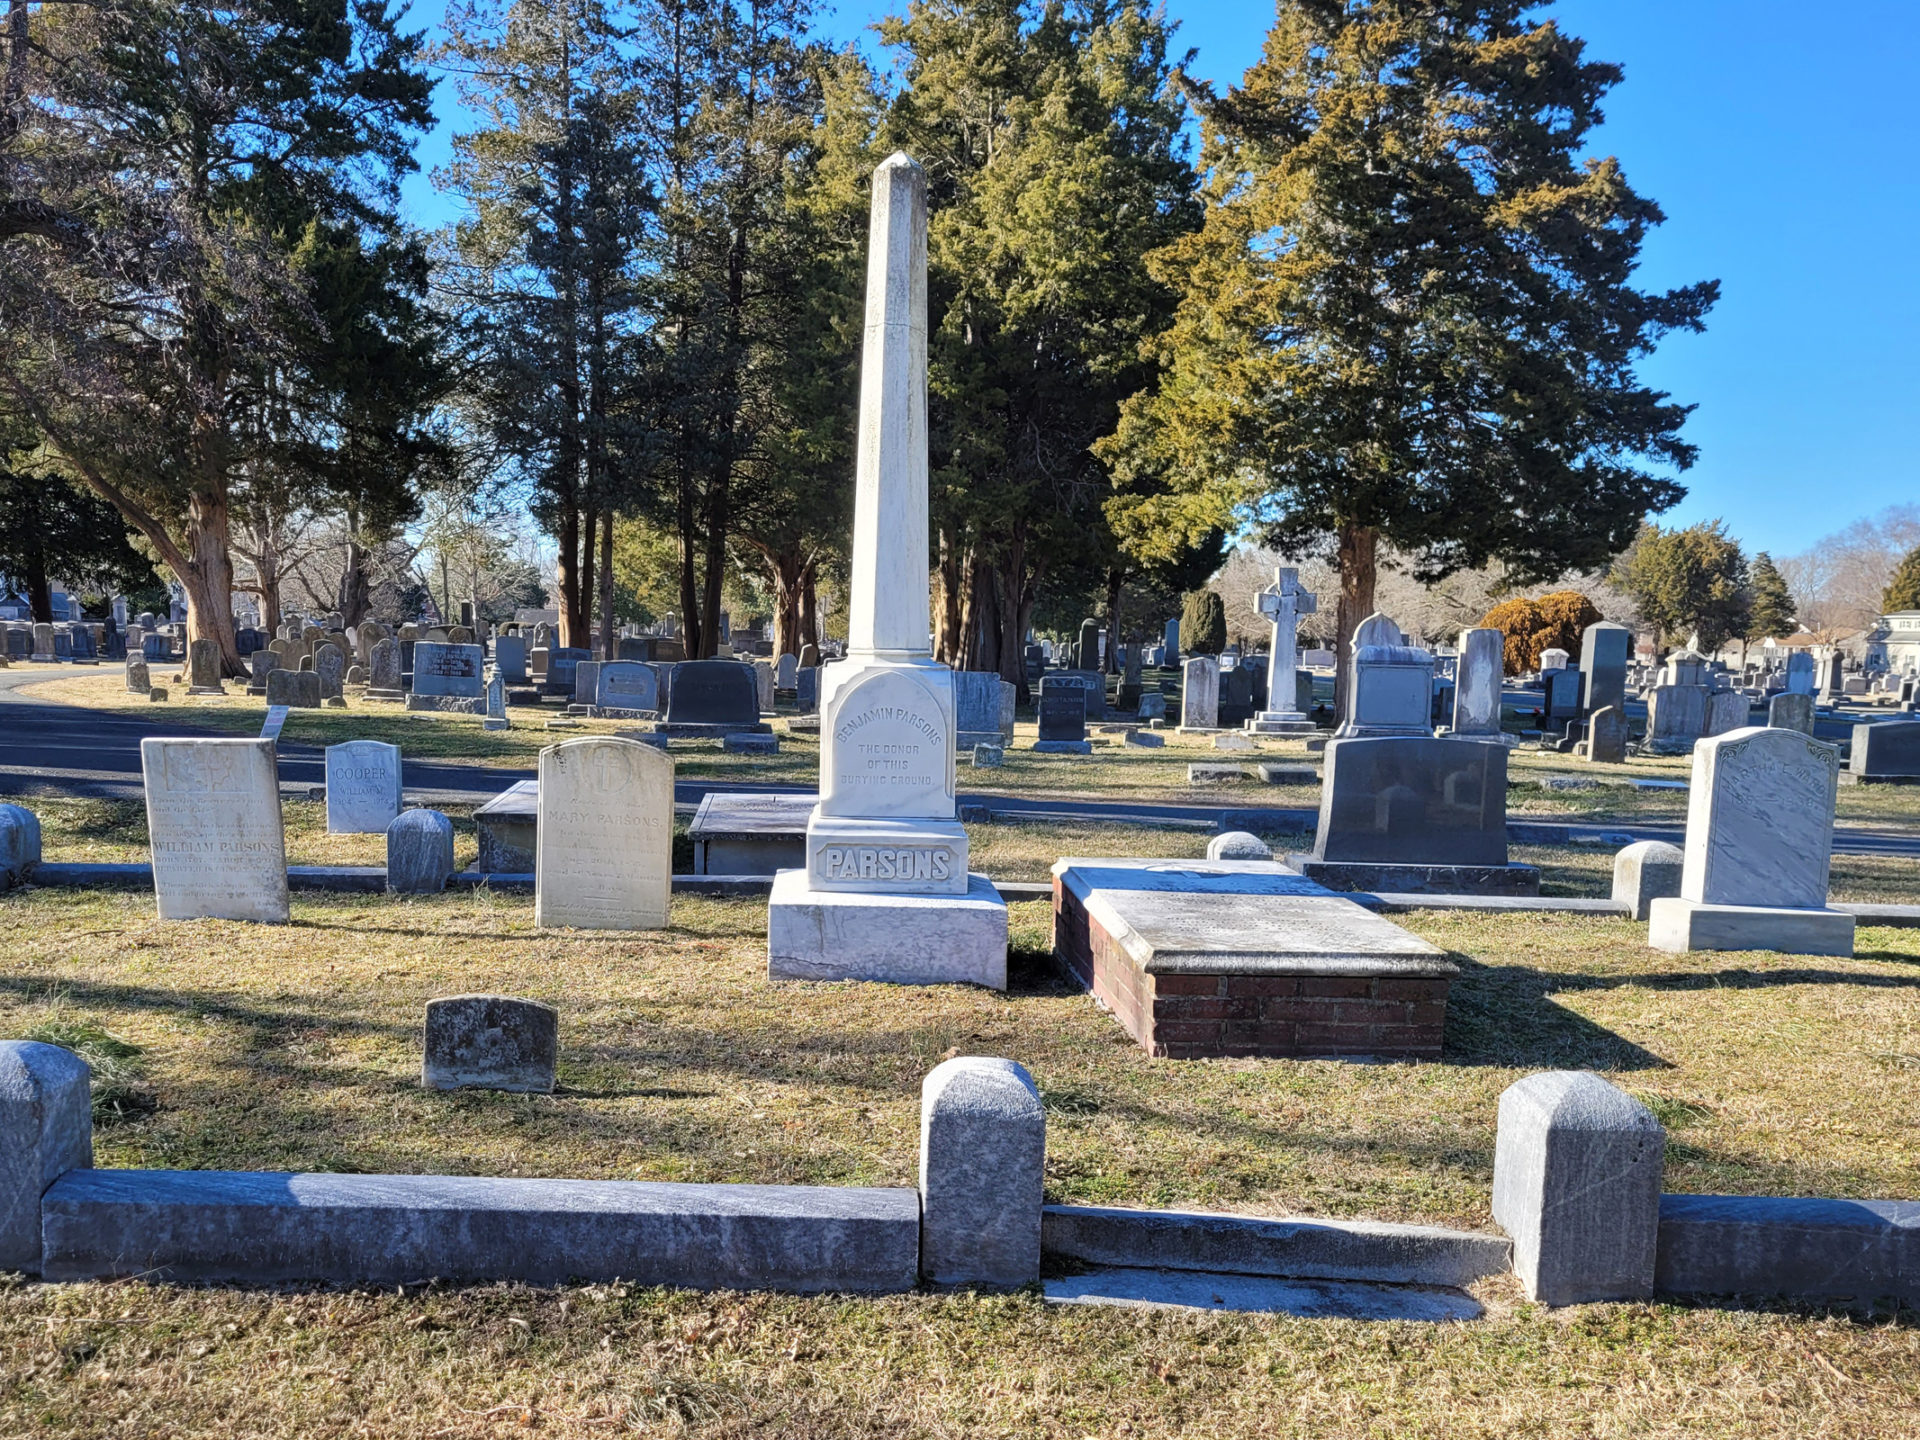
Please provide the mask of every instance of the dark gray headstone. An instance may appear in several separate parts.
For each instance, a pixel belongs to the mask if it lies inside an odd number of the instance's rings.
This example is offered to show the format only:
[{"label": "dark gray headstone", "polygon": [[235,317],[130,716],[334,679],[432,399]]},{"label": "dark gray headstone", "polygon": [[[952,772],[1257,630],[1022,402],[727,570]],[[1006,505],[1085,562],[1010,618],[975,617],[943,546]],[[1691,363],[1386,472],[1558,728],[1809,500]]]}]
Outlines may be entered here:
[{"label": "dark gray headstone", "polygon": [[1507,750],[1504,744],[1430,737],[1365,737],[1331,741],[1326,748],[1322,800],[1313,858],[1323,861],[1464,866],[1503,866],[1507,864],[1506,797]]},{"label": "dark gray headstone", "polygon": [[467,995],[432,999],[426,1006],[422,1085],[434,1089],[480,1088],[522,1093],[551,1093],[557,1056],[557,1010],[534,1001],[491,995]]},{"label": "dark gray headstone", "polygon": [[1583,631],[1580,664],[1581,690],[1580,707],[1587,715],[1609,706],[1624,709],[1626,672],[1632,645],[1632,632],[1625,626],[1603,621],[1589,626]]},{"label": "dark gray headstone", "polygon": [[1040,741],[1081,741],[1086,737],[1086,705],[1084,688],[1072,679],[1058,679],[1049,675],[1042,683],[1037,705]]},{"label": "dark gray headstone", "polygon": [[544,691],[551,695],[573,696],[576,692],[577,668],[582,661],[591,661],[591,652],[583,647],[552,648],[548,652]]},{"label": "dark gray headstone", "polygon": [[483,654],[480,646],[420,641],[413,646],[413,694],[425,696],[444,696],[478,699],[484,695]]},{"label": "dark gray headstone", "polygon": [[1849,768],[1854,775],[1869,778],[1897,778],[1920,779],[1920,720],[1877,721],[1855,727],[1852,734]]},{"label": "dark gray headstone", "polygon": [[737,661],[703,660],[675,665],[668,701],[668,724],[739,724],[750,729],[759,723],[760,715],[757,679],[751,666]]}]

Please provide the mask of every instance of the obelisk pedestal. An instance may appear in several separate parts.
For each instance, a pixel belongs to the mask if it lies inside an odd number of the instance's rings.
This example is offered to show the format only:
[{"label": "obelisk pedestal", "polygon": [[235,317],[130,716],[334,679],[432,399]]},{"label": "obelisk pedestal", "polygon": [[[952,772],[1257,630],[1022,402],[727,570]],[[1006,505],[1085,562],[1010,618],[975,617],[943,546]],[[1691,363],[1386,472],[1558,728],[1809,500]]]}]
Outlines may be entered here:
[{"label": "obelisk pedestal", "polygon": [[1006,905],[986,877],[969,873],[967,835],[955,817],[955,700],[951,669],[931,659],[928,533],[925,175],[911,159],[896,153],[874,173],[857,459],[848,657],[820,671],[820,797],[807,829],[806,868],[778,873],[769,906],[769,973],[772,978],[880,980],[916,984],[967,982],[1005,988],[1007,936]]}]

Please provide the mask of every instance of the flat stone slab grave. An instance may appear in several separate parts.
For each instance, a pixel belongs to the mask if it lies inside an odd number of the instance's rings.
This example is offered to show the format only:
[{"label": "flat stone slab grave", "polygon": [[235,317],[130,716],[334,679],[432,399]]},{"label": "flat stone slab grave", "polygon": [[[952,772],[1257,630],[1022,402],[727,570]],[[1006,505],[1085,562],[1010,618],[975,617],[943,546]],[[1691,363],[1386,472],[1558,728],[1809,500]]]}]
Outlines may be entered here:
[{"label": "flat stone slab grave", "polygon": [[702,799],[688,831],[694,847],[693,874],[772,876],[784,869],[804,869],[806,862],[806,833],[808,820],[817,801],[817,794],[759,793],[708,794]]},{"label": "flat stone slab grave", "polygon": [[1435,1057],[1441,1050],[1447,994],[1458,968],[1429,942],[1273,861],[1154,861],[1068,857],[1054,865],[1054,954],[1150,1054],[1169,1058],[1338,1056]]}]

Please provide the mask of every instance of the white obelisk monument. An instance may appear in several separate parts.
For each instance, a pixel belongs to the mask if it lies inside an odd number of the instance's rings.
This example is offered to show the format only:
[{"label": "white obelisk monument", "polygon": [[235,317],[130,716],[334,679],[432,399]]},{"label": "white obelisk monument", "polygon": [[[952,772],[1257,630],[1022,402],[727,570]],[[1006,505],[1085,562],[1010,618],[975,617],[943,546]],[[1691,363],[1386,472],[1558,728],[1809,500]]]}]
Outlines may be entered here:
[{"label": "white obelisk monument", "polygon": [[780,872],[769,905],[769,971],[774,978],[852,978],[918,983],[971,982],[1004,989],[1007,935],[1006,905],[985,877],[968,873],[968,839],[955,817],[955,700],[951,670],[930,658],[927,408],[926,185],[924,171],[906,155],[895,154],[874,174],[857,453],[848,656],[821,669],[820,798],[807,826],[806,869]]},{"label": "white obelisk monument", "polygon": [[1317,731],[1311,720],[1298,709],[1295,686],[1297,663],[1297,627],[1299,615],[1316,613],[1317,597],[1299,586],[1296,567],[1277,567],[1273,584],[1256,594],[1259,611],[1270,619],[1273,629],[1268,672],[1268,708],[1248,721],[1245,728],[1254,733],[1273,735],[1310,735]]}]

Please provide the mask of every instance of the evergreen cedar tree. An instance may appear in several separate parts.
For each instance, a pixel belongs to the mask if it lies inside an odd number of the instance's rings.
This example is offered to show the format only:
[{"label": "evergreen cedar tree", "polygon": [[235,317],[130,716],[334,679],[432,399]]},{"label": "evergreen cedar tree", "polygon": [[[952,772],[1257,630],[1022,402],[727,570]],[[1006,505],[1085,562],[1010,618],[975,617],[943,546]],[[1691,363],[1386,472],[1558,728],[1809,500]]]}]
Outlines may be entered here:
[{"label": "evergreen cedar tree", "polygon": [[1750,615],[1745,638],[1755,641],[1786,636],[1795,630],[1797,605],[1783,576],[1766,551],[1756,553],[1750,572]]},{"label": "evergreen cedar tree", "polygon": [[1670,643],[1682,642],[1697,632],[1703,651],[1711,654],[1732,639],[1760,638],[1752,633],[1752,595],[1745,555],[1719,519],[1669,531],[1653,524],[1645,525],[1629,551],[1615,564],[1611,579],[1633,599],[1642,619]]},{"label": "evergreen cedar tree", "polygon": [[1380,543],[1412,556],[1420,580],[1498,559],[1521,585],[1604,563],[1630,543],[1643,515],[1670,507],[1685,492],[1649,466],[1685,470],[1696,453],[1679,435],[1690,408],[1636,382],[1634,366],[1670,330],[1698,331],[1719,287],[1711,280],[1658,294],[1634,289],[1631,273],[1660,208],[1633,190],[1615,159],[1580,159],[1620,68],[1586,59],[1583,44],[1518,0],[1282,0],[1261,61],[1224,96],[1188,79],[1184,90],[1201,114],[1204,226],[1151,256],[1151,271],[1181,294],[1173,324],[1159,341],[1160,382],[1124,405],[1119,428],[1100,445],[1122,485],[1150,476],[1159,492],[1141,503],[1139,531],[1170,547],[1200,528],[1250,523],[1268,544],[1296,553],[1332,531],[1341,580],[1336,629],[1343,668],[1353,628],[1371,611]]},{"label": "evergreen cedar tree", "polygon": [[1225,649],[1226,641],[1226,620],[1224,604],[1219,594],[1211,590],[1198,590],[1188,594],[1183,602],[1180,632],[1181,651],[1190,655],[1216,655]]},{"label": "evergreen cedar tree", "polygon": [[1920,545],[1905,556],[1883,592],[1881,604],[1882,613],[1920,610]]},{"label": "evergreen cedar tree", "polygon": [[[399,177],[414,167],[413,140],[433,120],[419,44],[382,5],[330,0],[300,6],[200,7],[131,0],[120,5],[16,7],[4,44],[32,48],[23,86],[9,86],[0,137],[9,176],[6,214],[25,206],[41,218],[26,230],[0,222],[0,326],[9,336],[0,393],[43,437],[62,470],[112,504],[186,591],[188,639],[213,639],[227,675],[245,674],[229,603],[235,577],[229,536],[244,489],[269,471],[362,492],[379,487],[344,473],[361,462],[333,452],[320,457],[330,475],[313,477],[314,454],[283,443],[290,432],[325,437],[336,420],[366,408],[339,393],[342,375],[355,369],[341,347],[317,354],[305,266],[304,243],[407,247],[394,212]],[[355,440],[369,467],[392,464],[397,450],[360,430]],[[377,284],[420,285],[424,268],[397,264]]]},{"label": "evergreen cedar tree", "polygon": [[1576,665],[1581,657],[1583,631],[1604,618],[1588,598],[1579,592],[1561,591],[1530,599],[1522,598],[1506,602],[1489,611],[1480,622],[1480,626],[1498,629],[1504,634],[1504,673],[1515,676],[1539,669],[1542,652],[1555,648],[1565,650]]}]

